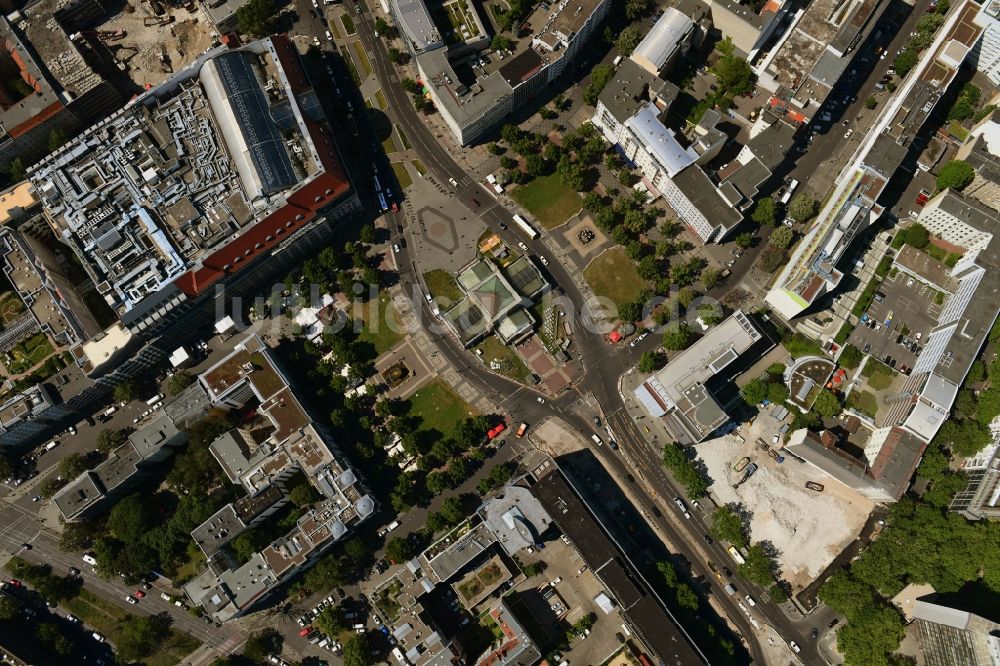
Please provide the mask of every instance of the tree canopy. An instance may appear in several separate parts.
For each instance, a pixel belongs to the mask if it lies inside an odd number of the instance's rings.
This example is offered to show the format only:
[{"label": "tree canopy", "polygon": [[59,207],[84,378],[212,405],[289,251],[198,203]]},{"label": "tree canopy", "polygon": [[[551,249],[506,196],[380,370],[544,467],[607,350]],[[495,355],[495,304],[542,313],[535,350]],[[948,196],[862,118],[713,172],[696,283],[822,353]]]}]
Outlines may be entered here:
[{"label": "tree canopy", "polygon": [[776,222],[776,209],[774,200],[770,197],[765,197],[758,200],[751,215],[751,219],[755,222],[762,225],[773,226]]},{"label": "tree canopy", "polygon": [[841,412],[842,408],[840,401],[829,389],[823,389],[817,397],[812,407],[812,411],[824,418],[832,418]]},{"label": "tree canopy", "polygon": [[940,170],[937,179],[937,187],[940,191],[949,188],[961,191],[972,182],[975,177],[975,172],[972,166],[967,162],[960,160],[952,160],[943,166]]},{"label": "tree canopy", "polygon": [[785,226],[779,226],[772,232],[768,240],[769,246],[782,250],[788,249],[793,239],[793,233],[791,229]]},{"label": "tree canopy", "polygon": [[749,405],[758,405],[762,403],[767,396],[767,386],[763,379],[758,377],[750,381],[740,389],[740,393],[744,401]]},{"label": "tree canopy", "polygon": [[642,34],[636,27],[628,26],[621,31],[615,41],[615,46],[622,56],[629,56],[638,45],[642,38]]},{"label": "tree canopy", "polygon": [[747,529],[741,516],[728,506],[721,506],[716,509],[712,517],[711,532],[718,538],[732,544],[738,548],[746,546],[746,537]]},{"label": "tree canopy", "polygon": [[809,195],[801,191],[799,194],[795,195],[789,204],[787,211],[789,216],[799,223],[804,222],[811,218],[815,215],[817,205],[815,200]]},{"label": "tree canopy", "polygon": [[686,449],[677,443],[670,443],[663,448],[663,464],[685,488],[688,497],[697,498],[703,496],[708,488],[709,483],[695,462],[689,457]]},{"label": "tree canopy", "polygon": [[238,8],[235,14],[238,32],[255,37],[262,37],[270,33],[277,16],[277,8],[273,0],[250,0],[245,4]]}]

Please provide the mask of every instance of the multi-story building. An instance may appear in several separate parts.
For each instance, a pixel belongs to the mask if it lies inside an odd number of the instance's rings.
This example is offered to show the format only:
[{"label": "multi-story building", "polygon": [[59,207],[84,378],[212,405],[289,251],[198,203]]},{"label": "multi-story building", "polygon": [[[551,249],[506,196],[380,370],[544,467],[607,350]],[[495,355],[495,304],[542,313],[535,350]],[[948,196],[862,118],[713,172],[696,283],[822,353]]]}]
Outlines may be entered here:
[{"label": "multi-story building", "polygon": [[169,409],[156,412],[128,437],[128,441],[110,453],[107,459],[92,470],[85,472],[62,488],[53,498],[65,521],[71,522],[93,518],[107,511],[121,498],[135,491],[146,476],[150,467],[170,456],[175,449],[187,442],[187,434],[178,428]]},{"label": "multi-story building", "polygon": [[1000,654],[1000,624],[972,613],[918,598],[913,607],[913,616],[917,629],[917,640],[920,646],[923,662],[928,666],[954,666],[960,664],[970,666],[988,666],[996,663]]},{"label": "multi-story building", "polygon": [[960,513],[970,520],[1000,519],[1000,432],[994,426],[991,430],[993,437],[993,443],[978,454],[966,460],[962,468],[968,481],[967,487],[955,494],[949,508]]},{"label": "multi-story building", "polygon": [[109,80],[119,74],[106,48],[95,33],[87,29],[94,20],[105,15],[107,8],[97,0],[38,0],[0,19],[0,68],[7,83],[0,92],[0,168],[6,170],[13,158],[20,158],[25,167],[50,152],[50,142],[53,136],[69,136],[119,109],[126,99]]},{"label": "multi-story building", "polygon": [[0,448],[15,444],[25,438],[35,436],[45,432],[66,415],[67,410],[60,408],[59,403],[49,386],[42,383],[28,388],[7,398],[0,406]]},{"label": "multi-story building", "polygon": [[859,456],[839,447],[837,435],[829,431],[818,433],[803,429],[792,432],[784,447],[785,452],[805,462],[824,475],[843,484],[875,502],[893,502],[899,499],[906,490],[927,445],[927,441],[899,427],[877,428],[870,434],[863,453]]},{"label": "multi-story building", "polygon": [[655,196],[662,196],[691,230],[705,243],[722,241],[743,219],[743,214],[753,203],[762,184],[767,181],[792,147],[798,125],[765,111],[759,122],[759,131],[743,148],[737,157],[721,169],[713,169],[710,165],[728,139],[716,126],[722,119],[716,110],[707,110],[699,122],[687,135],[666,127],[660,119],[678,94],[676,87],[659,79],[631,59],[622,62],[611,82],[602,90],[592,121],[626,160],[640,169],[645,187]]},{"label": "multi-story building", "polygon": [[787,28],[787,17],[793,10],[793,3],[786,0],[773,0],[763,3],[757,12],[749,3],[742,3],[737,0],[708,0],[714,27],[725,37],[729,38],[740,54],[744,55],[749,62],[754,62],[763,49]]},{"label": "multi-story building", "polygon": [[29,174],[55,235],[74,250],[99,292],[124,325],[142,340],[150,339],[206,302],[214,288],[225,287],[231,295],[300,261],[303,253],[330,238],[329,221],[358,209],[360,204],[348,181],[316,93],[306,75],[293,44],[281,35],[240,47],[212,49],[169,80],[139,96],[118,113],[91,128],[32,168]]},{"label": "multi-story building", "polygon": [[885,207],[877,203],[889,180],[912,149],[916,136],[954,79],[956,73],[983,31],[972,22],[980,6],[969,0],[952,10],[931,46],[882,112],[872,130],[868,132],[854,159],[840,174],[832,192],[807,234],[799,243],[765,299],[775,313],[788,321],[807,309],[822,295],[836,288],[845,274],[837,268],[857,234],[881,216]]},{"label": "multi-story building", "polygon": [[944,191],[928,202],[917,221],[939,238],[963,250],[964,254],[952,268],[933,262],[908,260],[909,256],[921,253],[906,247],[896,256],[894,267],[929,284],[946,295],[935,325],[927,335],[909,376],[897,394],[886,399],[890,407],[885,420],[886,425],[898,425],[928,441],[934,437],[947,417],[960,387],[983,345],[1000,312],[1000,294],[993,288],[1000,271],[1000,238],[997,233],[1000,216],[993,210],[950,191]]},{"label": "multi-story building", "polygon": [[[760,85],[773,93],[772,105],[787,110],[804,118],[813,118],[842,80],[852,78],[854,74],[850,68],[860,48],[870,38],[878,41],[889,28],[878,28],[879,21],[890,3],[884,0],[865,0],[861,2],[843,3],[836,0],[816,0],[803,9],[792,10],[789,3],[784,3],[788,10],[791,25],[755,66]],[[842,94],[849,95],[850,83],[843,87]]]},{"label": "multi-story building", "polygon": [[[321,555],[374,512],[375,504],[345,460],[325,426],[311,418],[261,339],[253,335],[235,343],[233,350],[197,378],[215,408],[238,410],[244,416],[239,426],[216,439],[209,448],[231,482],[241,485],[247,496],[218,511],[191,534],[208,559],[208,569],[184,586],[185,593],[215,619],[223,622],[245,613],[279,586],[316,563]],[[242,531],[262,522],[286,503],[289,480],[303,475],[322,498],[304,509],[293,528],[244,562],[237,562],[224,546]]]},{"label": "multi-story building", "polygon": [[463,16],[468,20],[454,32],[447,45],[423,0],[392,0],[391,8],[405,42],[414,58],[420,77],[442,118],[461,146],[475,143],[535,97],[542,89],[562,75],[597,29],[611,6],[611,0],[583,0],[575,4],[561,3],[536,7],[523,23],[534,31],[529,39],[519,39],[517,49],[484,54],[490,43],[476,8],[471,4],[464,7]]},{"label": "multi-story building", "polygon": [[962,190],[963,196],[972,198],[996,210],[1000,210],[1000,116],[994,111],[973,126],[968,137],[955,154],[955,158],[969,163],[975,170],[974,180]]},{"label": "multi-story building", "polygon": [[1000,85],[1000,3],[995,0],[986,0],[975,18],[976,23],[984,28],[982,39],[977,44],[971,55],[970,62],[995,85]]},{"label": "multi-story building", "polygon": [[658,77],[663,75],[675,64],[677,60],[689,47],[697,32],[696,26],[693,20],[675,8],[668,7],[630,55],[630,59],[648,72]]},{"label": "multi-story building", "polygon": [[634,391],[635,398],[653,418],[663,418],[664,425],[681,443],[696,443],[704,440],[730,420],[725,405],[721,404],[716,396],[725,385],[742,370],[741,357],[757,359],[774,346],[774,342],[742,311],[737,310],[641,384]]}]

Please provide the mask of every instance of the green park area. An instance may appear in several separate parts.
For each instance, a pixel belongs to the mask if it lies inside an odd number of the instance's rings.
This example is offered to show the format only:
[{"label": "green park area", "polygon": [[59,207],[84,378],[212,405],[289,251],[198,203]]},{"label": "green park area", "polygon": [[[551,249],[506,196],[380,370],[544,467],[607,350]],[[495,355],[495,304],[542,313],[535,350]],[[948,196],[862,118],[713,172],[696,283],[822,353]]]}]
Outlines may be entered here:
[{"label": "green park area", "polygon": [[377,300],[373,299],[363,304],[360,308],[360,313],[363,324],[359,337],[360,341],[372,344],[378,356],[394,347],[402,338],[404,332],[388,291],[381,291]]},{"label": "green park area", "polygon": [[[412,184],[412,179],[403,162],[392,162],[391,166],[401,189],[405,189]],[[391,138],[386,140],[391,142]]]},{"label": "green park area", "polygon": [[27,371],[53,353],[53,349],[45,333],[41,332],[17,344],[10,352],[14,360],[7,368],[11,374],[20,374]]},{"label": "green park area", "polygon": [[521,357],[511,348],[505,345],[496,336],[491,335],[476,347],[477,352],[482,351],[481,358],[485,365],[492,371],[518,381],[525,381],[529,371]]},{"label": "green park area", "polygon": [[868,385],[873,389],[877,391],[882,391],[888,389],[891,384],[894,377],[894,372],[886,365],[871,358],[863,369],[862,374],[867,380]]},{"label": "green park area", "polygon": [[610,300],[618,307],[631,302],[638,298],[644,286],[644,282],[637,273],[634,264],[628,256],[624,248],[616,247],[608,250],[591,262],[584,272],[584,277],[596,295]]},{"label": "green park area", "polygon": [[522,206],[530,212],[539,225],[547,229],[552,229],[564,223],[573,215],[582,210],[582,199],[577,192],[565,184],[556,172],[550,175],[538,177],[526,184],[511,190],[511,196]]},{"label": "green park area", "polygon": [[434,379],[409,397],[410,407],[410,415],[421,419],[422,423],[419,429],[424,430],[435,429],[445,437],[450,437],[455,434],[457,427],[469,417],[477,416],[478,412],[463,400],[441,379]]},{"label": "green park area", "polygon": [[423,274],[424,281],[430,293],[439,307],[446,308],[453,304],[462,298],[463,294],[454,277],[449,273],[442,269],[434,269]]}]

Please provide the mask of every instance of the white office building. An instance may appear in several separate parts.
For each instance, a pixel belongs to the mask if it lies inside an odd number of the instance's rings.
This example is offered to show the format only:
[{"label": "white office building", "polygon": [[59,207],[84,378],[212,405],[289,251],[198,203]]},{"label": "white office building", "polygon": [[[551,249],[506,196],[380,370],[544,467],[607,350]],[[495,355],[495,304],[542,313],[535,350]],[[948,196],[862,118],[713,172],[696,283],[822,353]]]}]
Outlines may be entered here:
[{"label": "white office building", "polygon": [[977,70],[985,74],[994,85],[1000,85],[1000,0],[989,0],[982,7],[975,20],[984,30],[981,38],[972,51],[970,59],[975,65]]}]

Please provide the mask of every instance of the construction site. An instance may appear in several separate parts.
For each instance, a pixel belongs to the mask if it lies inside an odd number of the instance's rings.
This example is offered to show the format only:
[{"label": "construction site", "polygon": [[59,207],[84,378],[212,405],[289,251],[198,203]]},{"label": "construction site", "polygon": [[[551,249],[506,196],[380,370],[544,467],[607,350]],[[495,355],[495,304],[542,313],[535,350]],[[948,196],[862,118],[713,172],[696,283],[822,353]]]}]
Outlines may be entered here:
[{"label": "construction site", "polygon": [[769,544],[776,552],[782,577],[798,591],[817,578],[836,556],[857,537],[875,504],[857,492],[829,478],[820,478],[811,466],[783,452],[779,444],[772,446],[774,420],[761,416],[749,428],[698,444],[695,448],[713,484],[708,491],[718,505],[737,505],[748,515],[751,541]]},{"label": "construction site", "polygon": [[176,6],[154,0],[132,0],[124,4],[122,11],[108,18],[96,27],[96,33],[103,41],[122,69],[134,83],[141,87],[154,86],[163,81],[192,61],[197,56],[218,43],[218,36],[201,6],[192,2]]}]

